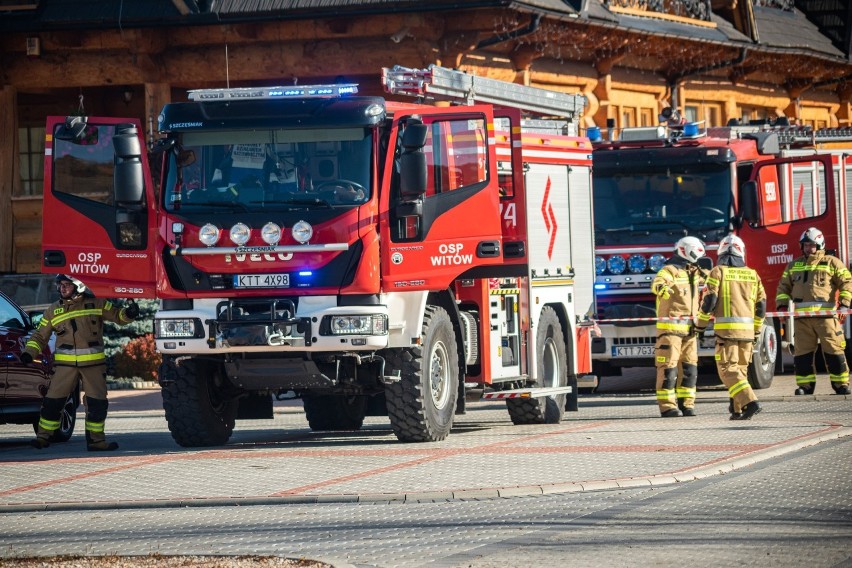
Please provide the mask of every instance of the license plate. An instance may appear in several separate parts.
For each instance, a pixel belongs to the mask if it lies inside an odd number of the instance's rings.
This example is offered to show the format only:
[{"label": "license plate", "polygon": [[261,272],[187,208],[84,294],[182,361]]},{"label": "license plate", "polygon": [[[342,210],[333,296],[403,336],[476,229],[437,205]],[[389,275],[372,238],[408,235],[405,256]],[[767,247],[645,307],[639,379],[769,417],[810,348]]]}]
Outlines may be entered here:
[{"label": "license plate", "polygon": [[234,288],[262,288],[285,287],[289,287],[289,274],[240,274],[233,276],[233,282]]},{"label": "license plate", "polygon": [[635,346],[612,346],[612,357],[635,357],[652,356],[654,352],[654,346],[648,345],[643,345],[639,346],[633,345]]}]

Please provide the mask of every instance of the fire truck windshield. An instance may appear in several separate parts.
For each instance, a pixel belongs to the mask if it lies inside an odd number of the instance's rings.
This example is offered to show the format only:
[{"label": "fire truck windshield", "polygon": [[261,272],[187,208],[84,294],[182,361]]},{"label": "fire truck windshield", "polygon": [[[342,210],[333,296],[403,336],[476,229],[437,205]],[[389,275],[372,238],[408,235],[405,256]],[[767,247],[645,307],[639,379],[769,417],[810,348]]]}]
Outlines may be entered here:
[{"label": "fire truck windshield", "polygon": [[180,151],[172,153],[167,161],[165,179],[164,205],[167,210],[181,209],[185,212],[234,206],[247,211],[275,208],[349,206],[360,204],[369,199],[371,186],[372,144],[371,130],[363,128],[339,129],[182,132],[178,141]]},{"label": "fire truck windshield", "polygon": [[633,167],[600,167],[596,162],[593,177],[594,215],[596,244],[603,245],[634,244],[667,244],[682,236],[691,235],[710,241],[719,240],[728,232],[732,205],[732,173],[729,163],[664,165],[652,164],[640,169]]}]

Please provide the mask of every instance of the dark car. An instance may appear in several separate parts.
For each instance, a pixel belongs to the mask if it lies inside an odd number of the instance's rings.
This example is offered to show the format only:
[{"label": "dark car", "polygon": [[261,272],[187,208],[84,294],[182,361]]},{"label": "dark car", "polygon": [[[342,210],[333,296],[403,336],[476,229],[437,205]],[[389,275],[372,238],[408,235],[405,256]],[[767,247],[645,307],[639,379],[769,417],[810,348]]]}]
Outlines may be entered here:
[{"label": "dark car", "polygon": [[[23,364],[20,359],[28,338],[35,328],[31,317],[6,295],[0,292],[0,365],[0,424],[31,424],[37,430],[42,399],[47,394],[52,368],[52,357],[49,349],[45,348],[41,355],[28,365]],[[60,419],[60,426],[50,441],[61,442],[69,440],[72,436],[76,421],[76,414],[80,401],[80,391],[79,386],[69,396],[63,408]]]}]

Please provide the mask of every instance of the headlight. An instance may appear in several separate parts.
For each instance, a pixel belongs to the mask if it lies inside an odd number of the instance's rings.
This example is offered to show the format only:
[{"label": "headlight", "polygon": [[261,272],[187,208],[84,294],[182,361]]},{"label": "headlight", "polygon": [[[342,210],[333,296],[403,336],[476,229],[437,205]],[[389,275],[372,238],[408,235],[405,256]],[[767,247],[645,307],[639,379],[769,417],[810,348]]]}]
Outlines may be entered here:
[{"label": "headlight", "polygon": [[199,231],[199,239],[201,243],[207,246],[212,246],[216,244],[220,237],[220,233],[219,228],[212,224],[208,223],[201,227]]},{"label": "headlight", "polygon": [[154,329],[156,338],[192,338],[196,337],[196,324],[200,326],[200,322],[194,318],[187,318],[183,319],[156,319]]},{"label": "headlight", "polygon": [[657,253],[652,255],[649,259],[649,265],[650,269],[656,273],[663,267],[666,261],[665,257],[661,254]]},{"label": "headlight", "polygon": [[261,234],[263,241],[272,246],[277,245],[281,238],[281,228],[277,224],[270,222],[263,226],[261,230]]},{"label": "headlight", "polygon": [[243,223],[236,223],[230,230],[230,238],[236,245],[241,246],[245,245],[249,240],[251,233],[249,227]]},{"label": "headlight", "polygon": [[366,315],[356,315],[330,316],[330,331],[332,335],[387,335],[387,316],[383,314],[368,314]]},{"label": "headlight", "polygon": [[612,274],[616,275],[620,275],[625,271],[626,265],[626,261],[622,256],[618,255],[614,255],[607,260],[607,267]]},{"label": "headlight", "polygon": [[629,272],[635,274],[639,274],[645,271],[647,267],[647,261],[643,255],[639,254],[634,254],[629,257],[627,261],[627,265]]},{"label": "headlight", "polygon": [[292,226],[291,233],[294,239],[301,244],[309,242],[313,234],[313,229],[309,222],[301,220]]},{"label": "headlight", "polygon": [[606,262],[604,258],[600,256],[595,256],[595,271],[596,275],[601,275],[605,272],[606,268]]}]

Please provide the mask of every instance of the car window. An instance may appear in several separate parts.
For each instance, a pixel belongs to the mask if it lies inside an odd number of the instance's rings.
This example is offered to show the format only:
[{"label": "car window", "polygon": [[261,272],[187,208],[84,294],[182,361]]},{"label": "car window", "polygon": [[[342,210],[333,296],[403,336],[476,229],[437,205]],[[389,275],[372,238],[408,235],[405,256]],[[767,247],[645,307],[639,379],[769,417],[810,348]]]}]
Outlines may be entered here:
[{"label": "car window", "polygon": [[6,327],[25,329],[25,325],[21,313],[4,297],[0,296],[0,326]]}]

